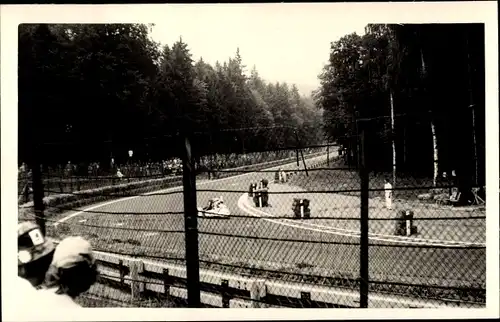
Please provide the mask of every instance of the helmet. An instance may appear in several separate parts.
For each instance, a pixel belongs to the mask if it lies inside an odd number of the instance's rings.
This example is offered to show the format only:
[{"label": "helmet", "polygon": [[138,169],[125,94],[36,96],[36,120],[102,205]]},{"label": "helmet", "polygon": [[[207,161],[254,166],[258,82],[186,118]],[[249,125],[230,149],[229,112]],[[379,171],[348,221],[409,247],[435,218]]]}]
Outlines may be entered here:
[{"label": "helmet", "polygon": [[37,260],[49,254],[54,251],[55,247],[52,241],[46,238],[42,233],[39,226],[32,222],[23,222],[18,224],[18,266],[20,266]]}]

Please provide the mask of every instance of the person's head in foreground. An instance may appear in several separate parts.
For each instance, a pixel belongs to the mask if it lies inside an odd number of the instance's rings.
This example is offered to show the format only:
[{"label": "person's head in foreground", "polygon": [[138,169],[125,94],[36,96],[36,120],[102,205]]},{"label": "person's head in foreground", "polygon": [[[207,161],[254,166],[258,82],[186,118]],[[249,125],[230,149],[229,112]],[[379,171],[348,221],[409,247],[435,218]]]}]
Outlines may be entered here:
[{"label": "person's head in foreground", "polygon": [[47,271],[53,258],[55,248],[53,242],[44,236],[39,226],[32,222],[23,222],[18,224],[18,276],[27,280],[35,287],[40,286],[43,282]]},{"label": "person's head in foreground", "polygon": [[98,275],[97,268],[93,254],[92,248],[89,242],[81,237],[67,237],[59,243],[55,250],[53,258],[45,277],[45,288],[54,290],[56,294],[68,296],[74,298],[87,291],[96,281]]}]

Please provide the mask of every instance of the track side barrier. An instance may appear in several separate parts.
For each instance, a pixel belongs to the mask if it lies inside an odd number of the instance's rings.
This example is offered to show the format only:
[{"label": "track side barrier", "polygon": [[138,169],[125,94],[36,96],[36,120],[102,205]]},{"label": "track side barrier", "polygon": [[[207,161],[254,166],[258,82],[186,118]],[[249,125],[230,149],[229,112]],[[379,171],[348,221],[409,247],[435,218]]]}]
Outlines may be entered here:
[{"label": "track side barrier", "polygon": [[[244,276],[219,272],[214,270],[200,269],[200,281],[202,285],[201,300],[202,304],[210,307],[229,308],[258,308],[281,307],[309,308],[315,307],[359,308],[359,291],[351,289],[317,285],[283,282],[266,278]],[[100,252],[96,252],[95,255],[101,275],[98,282],[128,293],[131,300],[140,300],[151,296],[182,300],[187,298],[186,281],[186,268],[181,265],[159,262]],[[408,308],[457,308],[462,307],[460,302],[435,300],[428,300],[406,296],[369,292],[369,308],[385,308],[389,307]],[[485,308],[478,304],[474,308]],[[469,302],[466,307],[471,307]]]}]

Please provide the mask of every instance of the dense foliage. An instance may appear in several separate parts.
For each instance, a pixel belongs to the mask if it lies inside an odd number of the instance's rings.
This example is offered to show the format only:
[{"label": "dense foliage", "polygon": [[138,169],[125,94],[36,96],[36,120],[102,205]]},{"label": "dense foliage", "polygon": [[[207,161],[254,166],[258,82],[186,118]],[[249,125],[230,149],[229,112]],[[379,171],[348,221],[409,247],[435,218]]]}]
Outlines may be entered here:
[{"label": "dense foliage", "polygon": [[134,150],[134,158],[141,160],[158,160],[179,155],[179,141],[183,134],[192,133],[193,151],[198,155],[229,152],[238,153],[268,150],[288,146],[318,144],[323,139],[321,111],[316,110],[312,99],[300,95],[296,86],[283,83],[268,83],[260,77],[255,66],[248,73],[238,50],[228,61],[211,65],[201,59],[194,63],[187,45],[180,39],[171,46],[161,46],[150,39],[148,26],[140,24],[66,25],[20,25],[19,31],[19,161],[29,161],[35,144],[42,150],[44,164],[99,161],[107,165],[112,155],[118,163],[126,159],[129,150]]},{"label": "dense foliage", "polygon": [[[485,159],[485,147],[484,26],[479,24],[405,24],[401,25],[367,25],[365,35],[350,34],[331,44],[329,62],[320,76],[321,86],[315,94],[316,104],[324,110],[324,123],[326,132],[346,147],[352,163],[356,165],[357,147],[355,136],[361,126],[366,130],[367,163],[372,170],[391,171],[393,164],[392,144],[394,139],[396,172],[430,176],[454,170],[463,182],[474,182],[477,171],[478,184],[484,185]],[[391,108],[394,115],[394,131],[391,124]],[[434,163],[438,166],[435,172]]]},{"label": "dense foliage", "polygon": [[331,44],[328,63],[320,77],[321,85],[312,98],[301,96],[296,86],[283,83],[268,83],[261,78],[255,66],[248,71],[238,50],[227,61],[210,65],[202,59],[193,61],[186,43],[181,39],[171,46],[162,47],[149,38],[149,26],[138,24],[101,24],[97,25],[20,25],[19,31],[19,161],[29,160],[36,143],[43,150],[44,163],[58,163],[107,160],[112,156],[119,162],[127,157],[127,150],[134,149],[134,157],[143,160],[158,160],[179,155],[179,138],[185,133],[191,133],[195,152],[198,156],[216,153],[241,153],[275,149],[289,146],[324,143],[324,132],[330,141],[335,140],[347,149],[348,162],[357,165],[358,148],[357,133],[362,128],[366,130],[367,163],[371,169],[435,177],[455,169],[463,182],[484,184],[485,168],[484,25],[478,24],[367,25],[365,35],[350,34]]}]

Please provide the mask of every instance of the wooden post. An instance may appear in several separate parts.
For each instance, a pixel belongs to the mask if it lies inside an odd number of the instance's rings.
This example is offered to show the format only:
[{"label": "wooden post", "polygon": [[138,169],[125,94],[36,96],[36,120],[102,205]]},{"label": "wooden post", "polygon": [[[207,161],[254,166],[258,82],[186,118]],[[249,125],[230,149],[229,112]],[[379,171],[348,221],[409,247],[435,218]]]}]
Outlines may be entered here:
[{"label": "wooden post", "polygon": [[257,279],[252,282],[250,291],[250,295],[252,302],[252,308],[265,308],[267,305],[261,301],[266,297],[266,292],[265,279]]},{"label": "wooden post", "polygon": [[310,308],[312,307],[311,302],[311,293],[309,292],[301,292],[301,297],[302,307],[305,308]]},{"label": "wooden post", "polygon": [[229,281],[227,280],[222,280],[221,283],[221,288],[222,306],[224,308],[229,308],[230,306],[229,286]]},{"label": "wooden post", "polygon": [[140,275],[144,270],[144,264],[141,260],[137,259],[135,259],[130,261],[129,265],[130,269],[131,289],[131,293],[132,299],[139,299],[141,295],[142,292],[144,292],[144,281],[143,283],[142,278]]},{"label": "wooden post", "polygon": [[163,270],[162,276],[163,274],[164,292],[165,296],[167,296],[167,298],[170,294],[170,288],[171,280],[169,274],[169,270],[165,268]]},{"label": "wooden post", "polygon": [[122,283],[122,285],[125,281],[124,282],[125,275],[125,271],[123,263],[123,260],[120,259],[119,262],[119,267],[120,283]]}]

